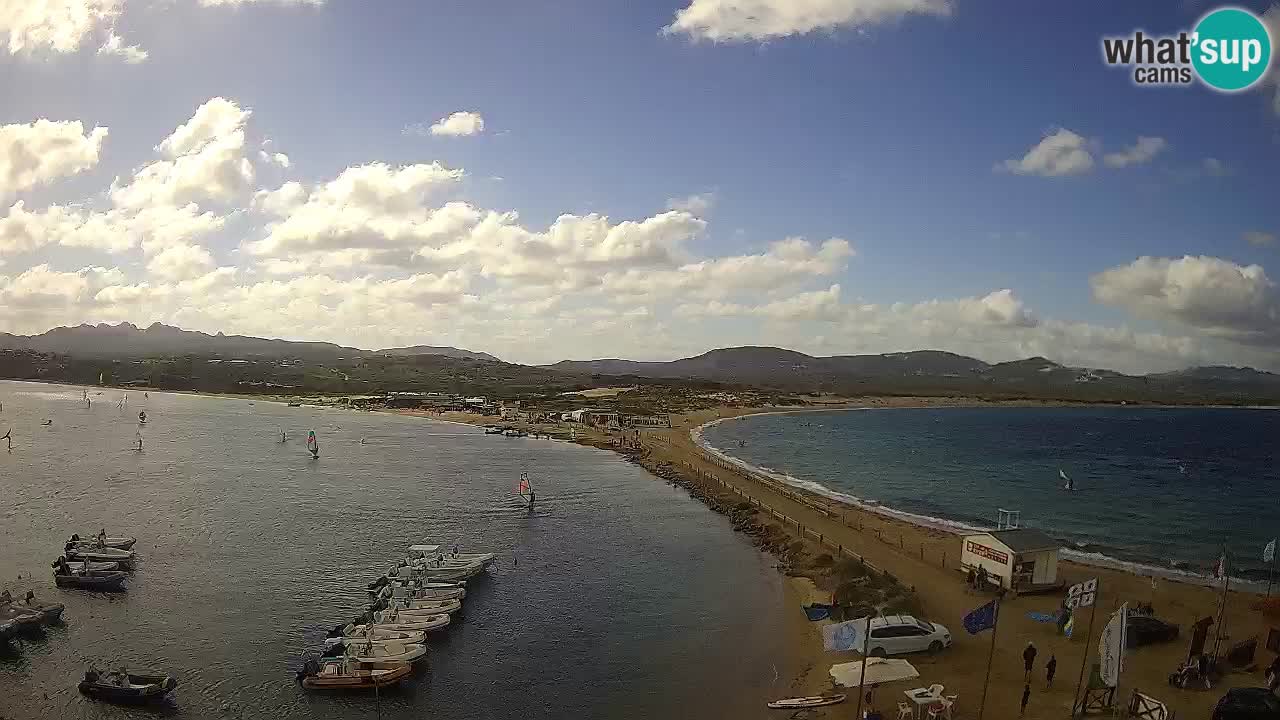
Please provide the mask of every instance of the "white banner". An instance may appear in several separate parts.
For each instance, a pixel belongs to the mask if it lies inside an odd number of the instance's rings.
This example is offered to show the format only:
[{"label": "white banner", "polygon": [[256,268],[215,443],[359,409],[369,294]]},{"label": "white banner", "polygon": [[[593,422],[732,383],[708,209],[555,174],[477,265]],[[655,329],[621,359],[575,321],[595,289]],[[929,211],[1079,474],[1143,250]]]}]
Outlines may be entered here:
[{"label": "white banner", "polygon": [[1272,539],[1265,547],[1263,553],[1262,558],[1264,562],[1270,562],[1274,559],[1276,547],[1276,539]]},{"label": "white banner", "polygon": [[1125,644],[1127,629],[1127,603],[1119,608],[1112,616],[1103,630],[1099,640],[1100,676],[1103,683],[1110,687],[1118,687],[1120,675],[1123,669]]}]

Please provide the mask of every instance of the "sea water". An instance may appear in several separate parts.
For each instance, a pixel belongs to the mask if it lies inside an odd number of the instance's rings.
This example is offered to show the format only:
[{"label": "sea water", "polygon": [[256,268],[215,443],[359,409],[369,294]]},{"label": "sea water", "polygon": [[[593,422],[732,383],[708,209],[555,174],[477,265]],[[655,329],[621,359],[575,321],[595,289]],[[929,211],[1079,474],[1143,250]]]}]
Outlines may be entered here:
[{"label": "sea water", "polygon": [[[1070,558],[1167,574],[1204,574],[1216,563],[1224,545],[1231,553],[1231,575],[1265,584],[1270,567],[1261,558],[1265,543],[1280,534],[1280,411],[1274,409],[1186,408],[989,407],[985,408],[883,409],[760,415],[716,423],[700,431],[705,443],[787,481],[836,498],[875,504],[923,523],[958,528],[995,527],[1000,507],[1021,511],[1021,520],[1062,540]],[[1075,491],[1066,492],[1060,470],[1074,481]]]},{"label": "sea water", "polygon": [[[120,389],[89,389],[90,405],[78,387],[0,382],[0,433],[12,427],[13,451],[0,442],[0,586],[19,596],[32,588],[43,602],[65,602],[66,623],[31,639],[0,645],[0,717],[11,719],[152,717],[80,697],[75,688],[86,666],[160,669],[179,677],[174,700],[161,714],[193,718],[613,718],[759,715],[765,700],[783,694],[781,621],[783,589],[772,563],[705,506],[610,452],[554,441],[484,435],[479,428],[401,416],[165,393],[130,391],[124,408]],[[470,582],[464,608],[446,631],[429,635],[429,658],[404,685],[378,694],[328,695],[303,691],[294,679],[305,652],[320,648],[327,630],[359,613],[369,603],[365,588],[414,542],[498,553],[494,568]],[[103,528],[111,535],[137,535],[140,561],[122,594],[56,590],[49,566],[71,533],[92,534]],[[519,474],[529,472],[538,500],[532,513],[514,496]],[[320,455],[314,461],[303,447],[308,430],[317,431]]]}]

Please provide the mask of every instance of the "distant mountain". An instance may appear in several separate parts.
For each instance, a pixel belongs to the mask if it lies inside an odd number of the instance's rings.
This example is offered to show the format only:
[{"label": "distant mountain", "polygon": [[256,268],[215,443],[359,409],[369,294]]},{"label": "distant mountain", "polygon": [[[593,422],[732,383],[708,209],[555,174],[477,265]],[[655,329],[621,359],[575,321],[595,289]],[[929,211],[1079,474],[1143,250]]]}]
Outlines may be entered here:
[{"label": "distant mountain", "polygon": [[431,346],[419,345],[399,348],[390,348],[378,350],[376,354],[400,357],[418,355],[437,355],[460,359],[481,359],[496,362],[500,362],[499,358],[490,354],[445,346]]},{"label": "distant mountain", "polygon": [[781,348],[748,346],[713,350],[697,356],[668,362],[642,362],[613,359],[582,361],[562,361],[546,367],[567,372],[585,372],[614,375],[634,375],[658,378],[682,378],[744,383],[791,384],[856,377],[871,378],[921,376],[958,376],[969,377],[989,367],[987,363],[972,358],[941,351],[921,351],[875,355],[817,357]]},{"label": "distant mountain", "polygon": [[[55,328],[39,335],[28,336],[0,333],[0,349],[22,350],[92,357],[143,357],[189,355],[216,355],[232,357],[288,357],[313,359],[368,356],[374,352],[330,343],[267,339],[240,335],[210,334],[182,329],[158,323],[143,329],[125,321],[117,325],[102,324]],[[492,355],[447,347],[415,346],[383,350],[376,353],[396,356],[429,355],[497,361]]]},{"label": "distant mountain", "polygon": [[1247,368],[1205,367],[1145,376],[1133,376],[1109,370],[1066,366],[1041,357],[991,364],[964,355],[932,350],[885,354],[818,357],[774,347],[737,347],[709,351],[698,356],[666,362],[640,362],[617,359],[560,362],[546,367],[565,372],[696,380],[776,388],[796,392],[829,392],[838,394],[963,395],[994,398],[1036,398],[1093,401],[1119,401],[1181,403],[1256,403],[1280,401],[1280,376]]}]

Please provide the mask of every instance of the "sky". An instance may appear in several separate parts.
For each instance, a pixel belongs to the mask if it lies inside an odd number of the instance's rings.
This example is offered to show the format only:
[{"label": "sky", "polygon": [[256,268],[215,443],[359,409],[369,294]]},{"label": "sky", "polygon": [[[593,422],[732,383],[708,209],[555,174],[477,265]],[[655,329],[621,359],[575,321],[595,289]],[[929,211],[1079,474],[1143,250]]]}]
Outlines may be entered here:
[{"label": "sky", "polygon": [[[1001,3],[963,0],[567,0],[555,3],[380,0],[0,0],[0,330],[30,335],[59,325],[124,321],[376,348],[420,344],[457,346],[528,364],[605,357],[663,361],[736,345],[772,345],[823,355],[943,349],[995,362],[1039,355],[1067,364],[1151,373],[1210,363],[1280,370],[1280,288],[1280,196],[1280,70],[1243,92],[1223,94],[1203,86],[1142,87],[1102,60],[1101,37],[1186,31],[1216,5],[1202,2]],[[1267,23],[1280,42],[1280,7],[1244,2]]]}]

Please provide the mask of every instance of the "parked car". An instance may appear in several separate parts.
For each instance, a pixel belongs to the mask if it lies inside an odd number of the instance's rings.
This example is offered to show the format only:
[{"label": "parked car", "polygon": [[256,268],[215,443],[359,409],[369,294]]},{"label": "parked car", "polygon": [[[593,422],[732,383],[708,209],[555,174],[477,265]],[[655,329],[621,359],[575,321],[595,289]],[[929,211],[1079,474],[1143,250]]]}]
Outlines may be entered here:
[{"label": "parked car", "polygon": [[1178,626],[1153,617],[1132,615],[1127,618],[1126,647],[1131,648],[1152,644],[1172,641],[1177,639],[1179,632]]},{"label": "parked car", "polygon": [[1228,691],[1215,705],[1210,720],[1280,720],[1280,699],[1267,688],[1235,688]]},{"label": "parked car", "polygon": [[870,619],[870,638],[868,644],[868,655],[880,657],[922,651],[937,652],[953,644],[950,632],[942,625],[921,620],[909,615],[892,615]]}]

